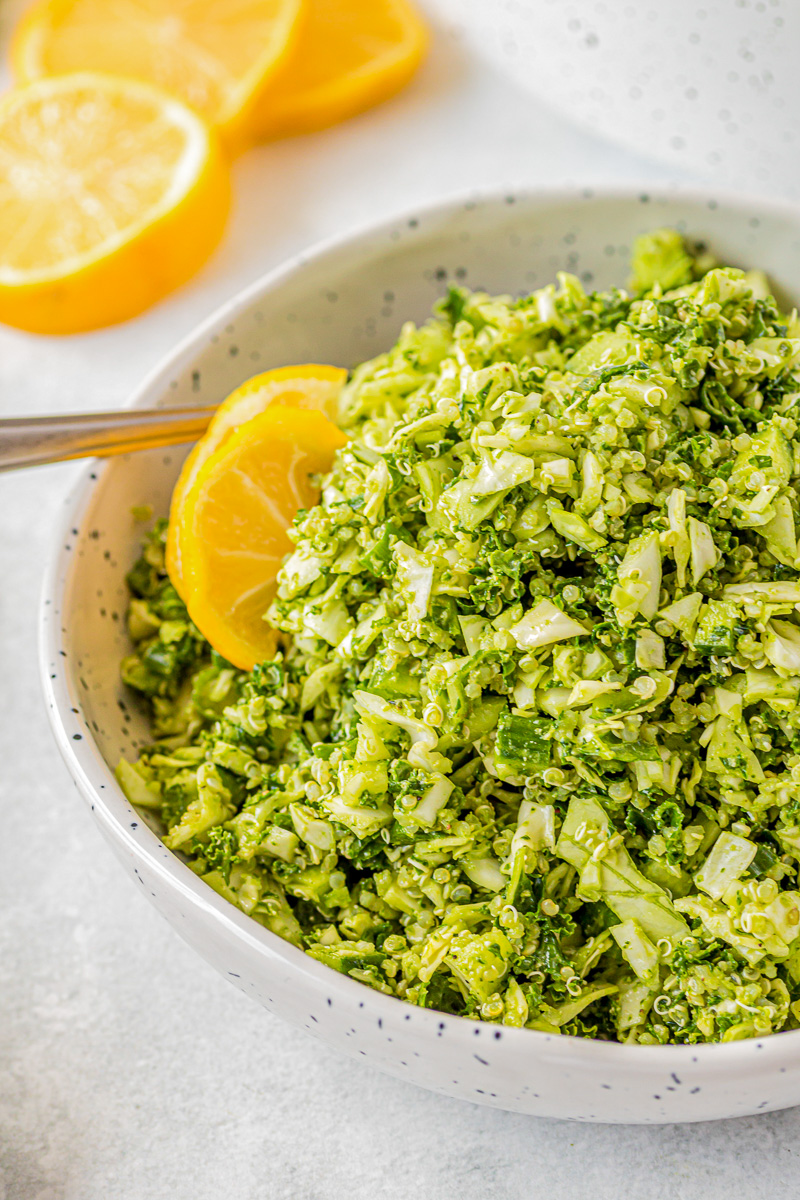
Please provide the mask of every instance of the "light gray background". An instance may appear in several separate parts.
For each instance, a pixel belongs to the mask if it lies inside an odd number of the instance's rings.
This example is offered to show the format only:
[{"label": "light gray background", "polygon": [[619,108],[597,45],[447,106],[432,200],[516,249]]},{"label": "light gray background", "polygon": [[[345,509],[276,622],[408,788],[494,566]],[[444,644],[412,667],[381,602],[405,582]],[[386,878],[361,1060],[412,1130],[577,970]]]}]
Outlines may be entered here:
[{"label": "light gray background", "polygon": [[[355,1064],[279,1022],[230,987],[185,947],[118,869],[75,791],[51,741],[37,680],[36,627],[40,581],[60,503],[77,469],[65,466],[0,477],[0,1194],[0,1200],[368,1200],[496,1200],[565,1196],[573,1200],[736,1200],[764,1195],[779,1200],[800,1195],[800,1110],[726,1123],[658,1128],[583,1126],[530,1119],[439,1098]],[[391,104],[333,131],[258,149],[237,163],[238,202],[225,245],[192,286],[138,320],[112,330],[66,340],[39,339],[0,328],[0,410],[5,414],[119,407],[149,367],[216,305],[259,274],[320,237],[459,189],[496,183],[622,180],[658,177],[660,169],[591,139],[471,62],[451,34],[441,29],[432,58],[415,86]],[[5,0],[0,15],[7,28],[21,5]]]}]

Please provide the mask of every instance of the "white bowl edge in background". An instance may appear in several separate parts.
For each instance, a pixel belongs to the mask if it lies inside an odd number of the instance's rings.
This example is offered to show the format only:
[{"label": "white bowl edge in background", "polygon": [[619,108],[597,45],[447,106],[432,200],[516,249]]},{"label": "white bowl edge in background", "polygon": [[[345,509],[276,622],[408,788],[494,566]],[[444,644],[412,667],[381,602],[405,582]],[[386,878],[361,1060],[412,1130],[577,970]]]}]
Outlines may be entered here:
[{"label": "white bowl edge in background", "polygon": [[460,32],[472,51],[551,106],[608,139],[719,184],[800,197],[800,79],[796,63],[800,32],[800,7],[795,0],[611,0],[578,3],[567,0],[424,0],[430,9]]}]

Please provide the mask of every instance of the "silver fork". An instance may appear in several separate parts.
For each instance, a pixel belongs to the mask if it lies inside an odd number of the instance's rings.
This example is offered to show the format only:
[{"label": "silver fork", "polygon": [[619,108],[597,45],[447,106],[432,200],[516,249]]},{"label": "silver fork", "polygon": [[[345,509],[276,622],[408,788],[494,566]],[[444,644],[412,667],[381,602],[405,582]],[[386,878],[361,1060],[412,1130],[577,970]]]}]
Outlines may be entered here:
[{"label": "silver fork", "polygon": [[104,457],[195,441],[203,434],[216,411],[216,407],[149,410],[137,409],[111,412],[0,419],[0,472],[23,467],[87,457]]}]

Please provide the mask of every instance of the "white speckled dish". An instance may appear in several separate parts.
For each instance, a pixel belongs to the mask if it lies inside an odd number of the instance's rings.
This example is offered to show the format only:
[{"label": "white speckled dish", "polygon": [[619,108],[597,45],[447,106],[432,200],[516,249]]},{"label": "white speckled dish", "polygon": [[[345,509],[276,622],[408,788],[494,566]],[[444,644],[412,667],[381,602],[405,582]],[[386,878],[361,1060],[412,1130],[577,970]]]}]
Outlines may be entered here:
[{"label": "white speckled dish", "polygon": [[[118,758],[147,739],[147,723],[118,680],[118,660],[127,651],[125,571],[135,559],[142,531],[131,518],[132,505],[148,501],[164,513],[182,455],[150,451],[90,468],[68,503],[45,587],[41,633],[41,666],[52,725],[66,763],[113,849],[135,881],[186,941],[245,992],[285,1019],[385,1071],[451,1096],[527,1113],[588,1121],[663,1123],[743,1115],[800,1104],[800,1031],[725,1045],[649,1048],[588,1041],[477,1023],[406,1005],[328,969],[256,924],[209,889],[159,840],[119,791],[111,771]],[[624,282],[631,239],[665,222],[707,240],[722,259],[766,268],[784,296],[800,293],[800,209],[689,191],[572,191],[497,194],[460,199],[389,221],[306,254],[254,285],[211,318],[147,379],[133,400],[136,405],[213,403],[257,370],[298,361],[330,361],[347,367],[393,344],[403,319],[422,319],[451,279],[498,292],[530,290],[566,267],[597,287]]]},{"label": "white speckled dish", "polygon": [[800,193],[800,74],[797,70],[797,48],[800,37],[800,4],[795,0],[597,0],[574,3],[556,0],[426,0],[463,35],[474,52],[494,63],[503,73],[582,124],[643,154],[656,156],[680,170],[691,170],[716,183],[797,197]]}]

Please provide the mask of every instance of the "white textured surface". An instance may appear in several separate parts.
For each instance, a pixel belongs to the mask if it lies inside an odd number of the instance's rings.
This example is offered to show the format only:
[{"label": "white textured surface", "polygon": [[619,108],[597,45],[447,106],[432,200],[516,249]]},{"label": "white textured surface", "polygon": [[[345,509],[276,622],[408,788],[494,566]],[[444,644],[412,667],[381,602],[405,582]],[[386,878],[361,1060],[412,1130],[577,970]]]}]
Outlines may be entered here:
[{"label": "white textured surface", "polygon": [[[530,1198],[729,1200],[761,1194],[780,1200],[798,1196],[800,1115],[798,1111],[706,1126],[616,1129],[537,1121],[440,1099],[356,1065],[269,1017],[202,964],[135,891],[102,843],[55,752],[37,687],[35,633],[38,589],[54,516],[75,469],[67,466],[0,478],[0,662],[0,1173],[0,1200],[363,1200]],[[418,85],[391,105],[337,130],[254,152],[238,165],[239,204],[227,242],[200,280],[152,313],[121,328],[67,341],[43,340],[0,329],[0,408],[5,413],[119,406],[144,372],[196,321],[243,284],[317,238],[448,192],[480,184],[642,178],[653,168],[570,129],[499,78],[477,71],[445,34]]]}]

